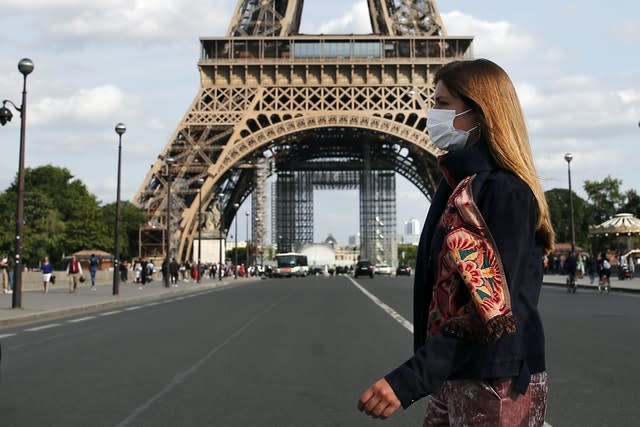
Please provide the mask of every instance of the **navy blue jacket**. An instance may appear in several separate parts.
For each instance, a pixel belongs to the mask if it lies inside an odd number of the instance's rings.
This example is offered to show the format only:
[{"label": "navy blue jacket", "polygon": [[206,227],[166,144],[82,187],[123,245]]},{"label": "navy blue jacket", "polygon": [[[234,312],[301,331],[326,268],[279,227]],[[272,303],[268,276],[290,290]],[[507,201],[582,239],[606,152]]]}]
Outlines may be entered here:
[{"label": "navy blue jacket", "polygon": [[[542,283],[544,244],[536,233],[537,214],[535,198],[529,187],[515,175],[497,166],[484,142],[479,142],[462,150],[448,153],[439,159],[441,169],[445,177],[433,198],[419,244],[414,287],[414,356],[385,377],[405,408],[417,400],[435,391],[445,380],[462,379],[487,379],[512,377],[514,389],[520,393],[526,392],[531,375],[545,370],[543,327],[537,307]],[[458,182],[471,175],[476,175],[472,185],[474,199],[491,233],[502,261],[511,297],[512,310],[516,323],[516,333],[503,335],[495,341],[479,342],[451,336],[441,331],[427,338],[427,317],[435,276],[434,259],[438,256],[443,236],[437,225],[448,199]]]}]

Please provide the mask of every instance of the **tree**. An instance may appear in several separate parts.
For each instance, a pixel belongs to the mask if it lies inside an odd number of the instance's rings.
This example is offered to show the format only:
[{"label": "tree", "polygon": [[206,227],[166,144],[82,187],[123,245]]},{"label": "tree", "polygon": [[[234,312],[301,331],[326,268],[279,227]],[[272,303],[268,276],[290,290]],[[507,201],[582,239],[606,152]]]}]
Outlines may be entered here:
[{"label": "tree", "polygon": [[624,213],[632,213],[636,217],[640,217],[640,195],[633,189],[626,192],[625,195],[626,200],[624,204],[621,209]]},{"label": "tree", "polygon": [[[143,210],[126,201],[120,203],[120,259],[130,259],[138,256],[139,234],[139,227],[148,220]],[[102,207],[102,215],[103,221],[107,229],[110,230],[110,252],[114,251],[115,213],[116,204],[113,202]]]},{"label": "tree", "polygon": [[[555,231],[557,242],[571,242],[570,211],[569,189],[553,189],[544,193],[549,207],[552,225]],[[590,223],[590,207],[587,202],[576,194],[572,192],[574,213],[574,222],[576,245],[580,247],[588,247],[588,230]]]},{"label": "tree", "polygon": [[403,264],[408,265],[415,269],[416,264],[417,252],[417,246],[412,244],[398,244],[397,248],[399,264]]},{"label": "tree", "polygon": [[[82,182],[74,178],[68,169],[48,165],[25,170],[24,225],[23,258],[28,266],[36,266],[44,256],[48,255],[54,264],[61,261],[62,257],[78,250],[92,248],[109,250],[109,238],[96,197],[90,193]],[[0,197],[0,247],[7,252],[13,251],[13,242],[14,236],[11,230],[15,230],[15,209],[17,197],[17,178]]]},{"label": "tree", "polygon": [[591,219],[593,224],[599,224],[609,219],[621,211],[626,202],[625,194],[621,193],[620,186],[623,184],[621,180],[612,178],[611,176],[607,176],[603,181],[585,181],[583,187],[587,194],[591,205]]}]

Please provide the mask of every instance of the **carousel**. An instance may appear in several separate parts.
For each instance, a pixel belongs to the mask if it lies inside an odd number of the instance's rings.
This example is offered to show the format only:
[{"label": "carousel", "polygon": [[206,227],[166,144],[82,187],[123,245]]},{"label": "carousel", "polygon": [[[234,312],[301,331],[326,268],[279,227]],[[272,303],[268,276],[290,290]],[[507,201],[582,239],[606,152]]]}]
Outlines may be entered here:
[{"label": "carousel", "polygon": [[621,267],[624,275],[631,276],[640,269],[640,250],[637,245],[640,234],[640,220],[630,213],[619,213],[612,218],[600,224],[589,227],[589,237],[601,238],[609,246],[616,252],[617,257],[616,261]]}]

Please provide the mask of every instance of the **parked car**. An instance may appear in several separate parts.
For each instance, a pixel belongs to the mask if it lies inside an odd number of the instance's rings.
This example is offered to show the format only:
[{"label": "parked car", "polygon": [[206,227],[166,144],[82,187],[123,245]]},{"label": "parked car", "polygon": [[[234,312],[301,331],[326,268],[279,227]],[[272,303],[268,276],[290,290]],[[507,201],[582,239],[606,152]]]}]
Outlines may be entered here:
[{"label": "parked car", "polygon": [[387,264],[382,263],[380,264],[376,264],[375,267],[375,274],[386,275],[391,275],[393,271],[391,267]]},{"label": "parked car", "polygon": [[362,276],[363,275],[367,275],[372,278],[374,277],[374,265],[369,261],[359,261],[356,266],[354,272],[354,277]]},{"label": "parked car", "polygon": [[412,270],[410,266],[406,265],[399,265],[396,271],[396,274],[397,276],[404,275],[410,276]]}]

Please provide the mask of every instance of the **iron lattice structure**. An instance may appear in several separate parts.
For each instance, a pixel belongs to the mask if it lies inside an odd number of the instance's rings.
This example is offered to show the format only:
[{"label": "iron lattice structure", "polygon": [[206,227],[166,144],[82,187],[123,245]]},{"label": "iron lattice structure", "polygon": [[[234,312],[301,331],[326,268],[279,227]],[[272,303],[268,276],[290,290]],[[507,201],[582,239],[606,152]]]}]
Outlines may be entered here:
[{"label": "iron lattice structure", "polygon": [[[332,181],[323,183],[334,188],[349,186],[348,171],[359,172],[362,257],[377,259],[383,251],[395,253],[395,173],[401,174],[429,199],[440,180],[435,161],[438,151],[426,134],[426,111],[432,103],[434,72],[448,61],[471,58],[472,37],[447,37],[434,1],[410,0],[368,0],[374,35],[298,35],[303,0],[240,0],[226,37],[201,37],[200,89],[188,111],[153,164],[133,201],[149,215],[149,223],[139,231],[142,256],[164,256],[167,250],[180,259],[191,258],[194,238],[202,225],[198,220],[199,178],[205,179],[201,189],[203,211],[215,213],[217,235],[224,236],[244,199],[253,195],[252,237],[256,253],[262,253],[266,242],[266,178],[278,172],[275,215],[289,215],[274,221],[273,236],[287,236],[285,244],[291,247],[307,240],[313,220],[313,205],[308,193],[320,171],[342,172]],[[171,236],[163,239],[169,221]],[[172,202],[167,208],[170,181]],[[297,196],[305,198],[302,204],[295,200]]]}]

